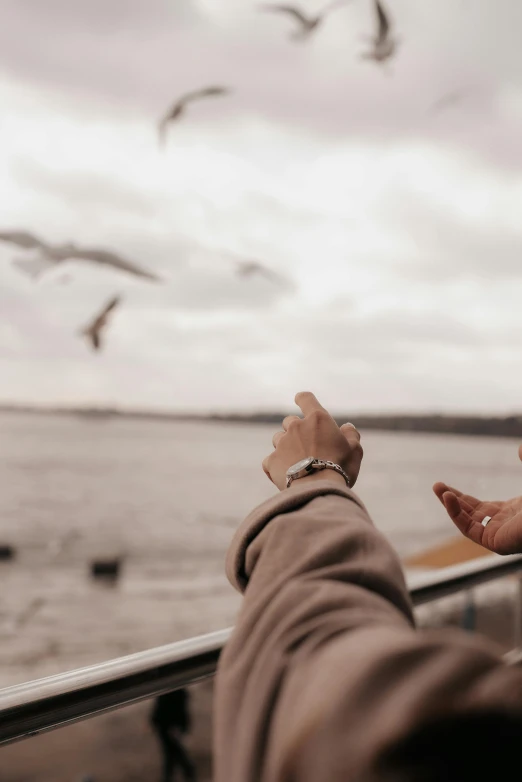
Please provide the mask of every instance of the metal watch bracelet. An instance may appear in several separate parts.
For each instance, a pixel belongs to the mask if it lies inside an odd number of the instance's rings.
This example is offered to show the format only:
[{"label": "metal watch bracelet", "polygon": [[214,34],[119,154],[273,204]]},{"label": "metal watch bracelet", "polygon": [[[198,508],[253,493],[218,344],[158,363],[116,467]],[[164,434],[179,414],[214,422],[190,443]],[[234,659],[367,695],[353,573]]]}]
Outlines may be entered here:
[{"label": "metal watch bracelet", "polygon": [[[345,480],[348,487],[351,488],[353,484],[348,474],[343,470],[341,466],[329,460],[315,459],[308,473],[308,475],[315,471],[321,471],[327,469],[331,469],[340,474]],[[300,476],[288,476],[286,483],[287,488],[292,484],[294,480],[297,480],[301,477],[308,477],[305,475]]]}]

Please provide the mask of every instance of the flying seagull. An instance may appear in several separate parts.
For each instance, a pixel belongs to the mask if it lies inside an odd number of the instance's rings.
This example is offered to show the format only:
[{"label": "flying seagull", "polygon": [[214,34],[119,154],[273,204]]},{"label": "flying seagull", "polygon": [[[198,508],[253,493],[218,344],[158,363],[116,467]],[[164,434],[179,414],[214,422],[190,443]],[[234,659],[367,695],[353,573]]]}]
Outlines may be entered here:
[{"label": "flying seagull", "polygon": [[446,93],[433,103],[431,107],[431,113],[438,113],[454,107],[463,101],[466,97],[469,91],[464,89],[459,89]]},{"label": "flying seagull", "polygon": [[379,63],[386,61],[395,54],[398,44],[398,40],[391,35],[391,23],[389,15],[386,12],[380,0],[374,0],[377,23],[377,31],[374,37],[371,38],[372,48],[361,55],[363,59],[369,59]]},{"label": "flying seagull", "polygon": [[94,350],[98,351],[102,346],[102,333],[105,329],[108,323],[110,313],[119,305],[121,300],[119,296],[115,296],[108,302],[96,316],[80,333],[89,340]]},{"label": "flying seagull", "polygon": [[314,16],[307,15],[296,6],[273,4],[264,4],[260,6],[261,10],[280,13],[284,13],[291,17],[298,23],[299,27],[292,33],[290,37],[295,40],[303,40],[309,37],[322,23],[329,12],[335,8],[346,4],[346,0],[336,0],[325,6],[321,12]]},{"label": "flying seagull", "polygon": [[208,97],[215,97],[227,95],[231,92],[228,88],[221,86],[211,86],[192,91],[185,94],[179,98],[159,122],[158,126],[160,145],[165,143],[166,131],[169,124],[178,120],[184,113],[188,104],[194,101]]},{"label": "flying seagull", "polygon": [[236,261],[236,275],[242,278],[246,279],[257,275],[265,278],[271,282],[276,283],[276,284],[281,282],[282,278],[262,263],[254,260],[249,261]]},{"label": "flying seagull", "polygon": [[34,277],[38,277],[56,265],[72,260],[83,260],[94,264],[111,267],[135,276],[155,281],[160,280],[157,276],[112,252],[96,248],[78,247],[73,243],[53,246],[41,240],[33,234],[25,231],[0,231],[0,241],[6,242],[25,249],[33,249],[39,251],[39,257],[29,262],[18,260],[17,265],[24,271]]}]

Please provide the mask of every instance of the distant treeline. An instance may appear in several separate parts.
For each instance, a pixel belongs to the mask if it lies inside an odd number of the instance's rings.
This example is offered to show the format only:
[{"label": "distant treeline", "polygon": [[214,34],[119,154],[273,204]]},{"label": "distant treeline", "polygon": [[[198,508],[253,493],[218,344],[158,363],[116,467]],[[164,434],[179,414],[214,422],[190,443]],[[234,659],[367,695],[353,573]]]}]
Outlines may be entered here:
[{"label": "distant treeline", "polygon": [[[522,415],[498,416],[471,416],[440,414],[424,415],[390,414],[382,415],[364,414],[335,417],[339,424],[351,420],[359,429],[389,431],[418,432],[522,438]],[[237,424],[268,424],[279,425],[287,413],[283,411],[277,412],[240,413],[214,413],[206,414],[140,411],[128,411],[114,408],[44,408],[0,405],[0,412],[65,415],[72,415],[87,419],[97,419],[128,418],[149,420],[202,421],[213,421]]]},{"label": "distant treeline", "polygon": [[[335,416],[339,424],[350,421],[360,429],[388,431],[419,432],[472,435],[506,437],[522,437],[522,415],[518,416],[497,417],[436,415],[360,415],[352,414],[348,416]],[[218,414],[206,417],[211,420],[243,423],[262,423],[279,424],[285,413],[258,413],[249,415],[222,415]]]}]

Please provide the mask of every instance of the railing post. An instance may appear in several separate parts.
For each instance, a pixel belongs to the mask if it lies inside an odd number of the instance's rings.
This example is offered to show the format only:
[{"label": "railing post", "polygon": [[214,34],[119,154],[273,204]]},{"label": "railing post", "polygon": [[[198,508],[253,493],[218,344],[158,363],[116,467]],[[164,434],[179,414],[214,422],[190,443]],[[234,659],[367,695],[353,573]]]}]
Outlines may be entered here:
[{"label": "railing post", "polygon": [[465,598],[466,600],[461,619],[461,626],[465,631],[473,633],[476,629],[476,608],[473,589],[465,592]]}]

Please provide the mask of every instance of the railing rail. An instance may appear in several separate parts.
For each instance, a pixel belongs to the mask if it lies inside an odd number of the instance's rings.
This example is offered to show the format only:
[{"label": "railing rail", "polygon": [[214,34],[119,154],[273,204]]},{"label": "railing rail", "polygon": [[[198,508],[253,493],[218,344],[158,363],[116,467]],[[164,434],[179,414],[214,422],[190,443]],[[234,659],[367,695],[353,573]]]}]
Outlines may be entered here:
[{"label": "railing rail", "polygon": [[[173,690],[212,676],[215,672],[220,653],[232,631],[228,629],[171,644],[95,665],[0,690],[0,744],[5,744]],[[493,556],[429,573],[413,575],[407,580],[413,604],[417,606],[511,575],[522,573],[522,555],[508,557]],[[520,656],[516,649],[508,657],[511,662],[519,662]],[[517,617],[522,606],[517,604]]]}]

